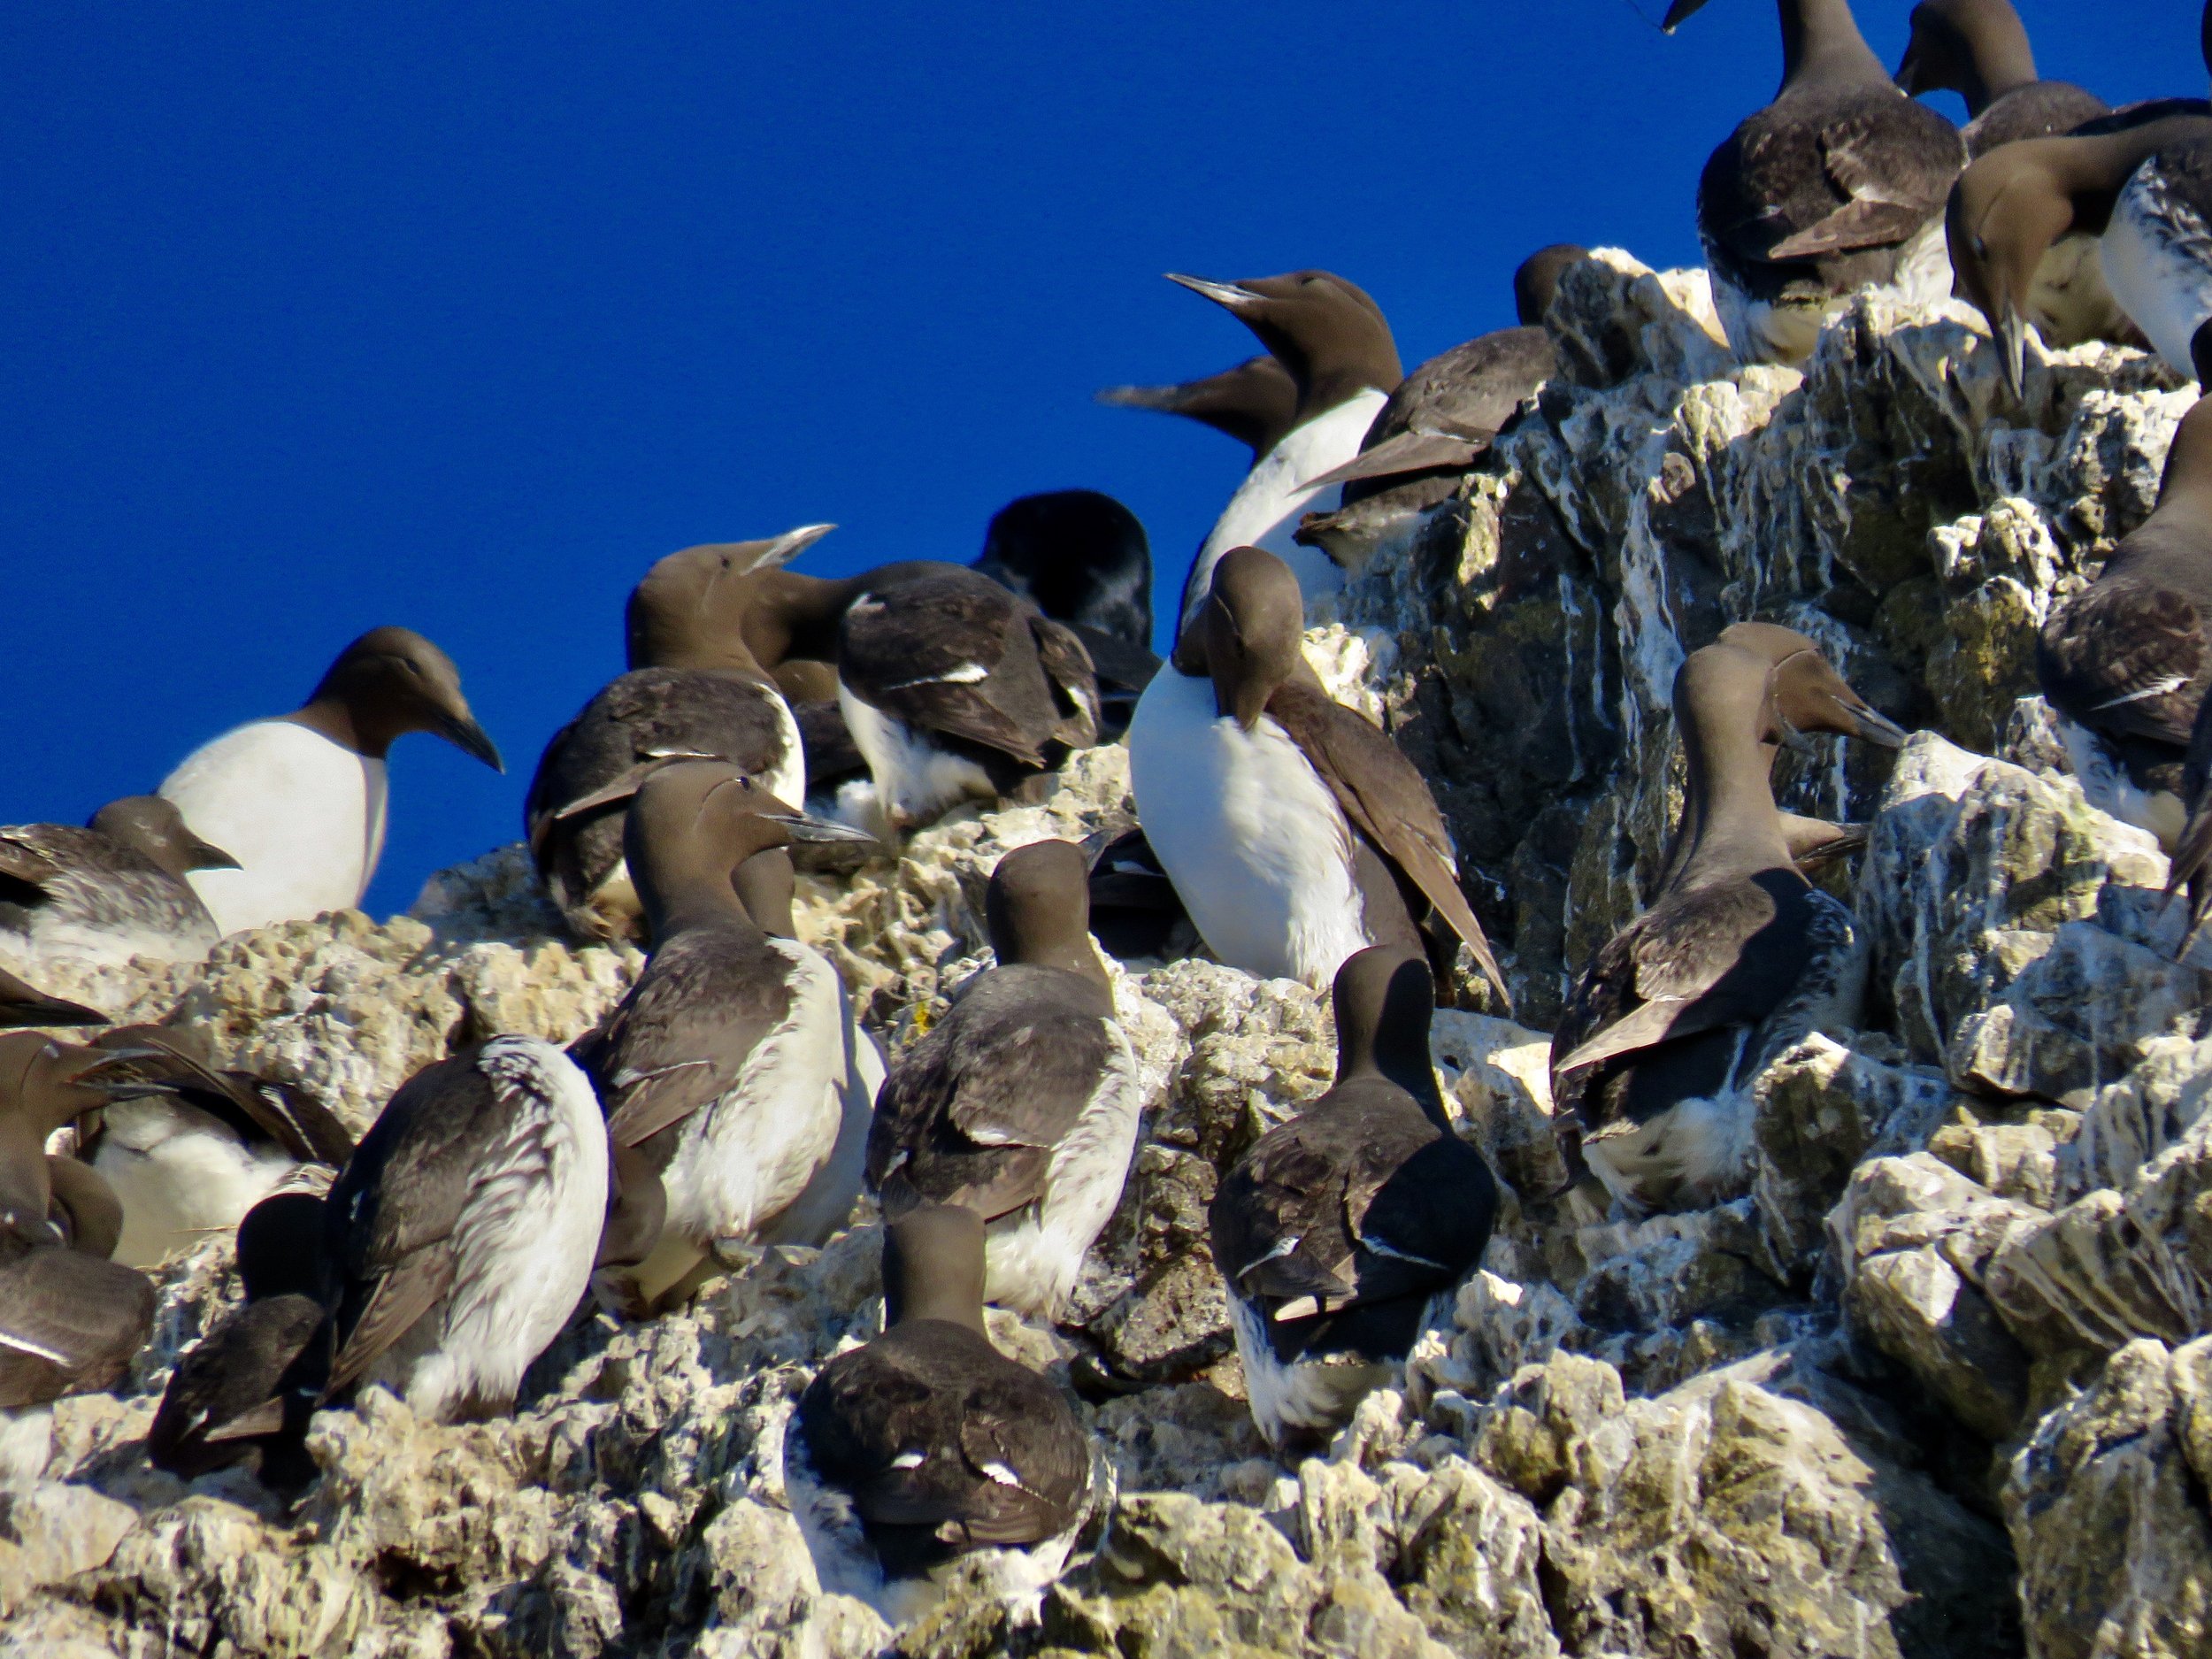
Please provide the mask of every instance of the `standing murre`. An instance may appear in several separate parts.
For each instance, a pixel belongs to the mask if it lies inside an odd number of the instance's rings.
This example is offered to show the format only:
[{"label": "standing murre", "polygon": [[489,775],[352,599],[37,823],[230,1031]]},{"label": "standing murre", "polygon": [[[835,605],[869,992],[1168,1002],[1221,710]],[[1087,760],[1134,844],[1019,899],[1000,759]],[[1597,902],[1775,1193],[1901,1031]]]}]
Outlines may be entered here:
[{"label": "standing murre", "polygon": [[918,1617],[940,1595],[935,1575],[964,1555],[993,1551],[988,1575],[998,1593],[1033,1616],[1039,1594],[1064,1568],[1079,1532],[1110,1497],[1110,1475],[1058,1386],[997,1351],[984,1325],[985,1226],[972,1211],[947,1205],[910,1210],[885,1229],[885,1331],[871,1343],[828,1360],[803,1393],[784,1435],[784,1482],[824,1591],[860,1596],[895,1624]]},{"label": "standing murre", "polygon": [[844,608],[839,624],[836,657],[841,708],[852,739],[868,762],[878,808],[894,832],[927,824],[963,801],[997,799],[1097,741],[1100,703],[1097,678],[1087,651],[1075,634],[986,576],[961,566],[868,586]]},{"label": "standing murre", "polygon": [[630,806],[624,850],[650,928],[653,949],[641,978],[597,1033],[576,1045],[580,1058],[598,1081],[613,1144],[641,1149],[665,1188],[665,1222],[658,1248],[628,1276],[626,1291],[602,1273],[599,1284],[640,1314],[687,1295],[712,1265],[715,1245],[753,1241],[801,1196],[834,1152],[845,1115],[849,1018],[838,976],[818,952],[764,932],[748,910],[732,879],[756,855],[802,837],[858,838],[863,833],[806,816],[770,796],[747,776],[719,762],[673,762],[648,776]]},{"label": "standing murre", "polygon": [[234,856],[237,868],[194,870],[188,878],[224,934],[355,906],[367,889],[383,848],[387,802],[386,756],[393,741],[412,731],[435,733],[499,772],[499,753],[469,710],[452,661],[431,641],[405,628],[382,627],[364,634],[342,652],[303,706],[291,714],[241,726],[195,750],[164,780],[157,793],[176,804],[191,833]]},{"label": "standing murre", "polygon": [[1335,592],[1344,574],[1324,553],[1298,546],[1292,535],[1303,512],[1333,512],[1341,503],[1340,489],[1310,482],[1351,457],[1403,372],[1387,322],[1375,302],[1361,288],[1333,273],[1311,270],[1229,283],[1171,273],[1169,279],[1218,303],[1247,325],[1291,374],[1298,394],[1291,428],[1255,465],[1208,534],[1184,586],[1177,625],[1179,633],[1204,603],[1215,563],[1231,548],[1256,544],[1289,563],[1310,600]]},{"label": "standing murre", "polygon": [[1517,269],[1513,283],[1518,326],[1479,336],[1419,365],[1389,395],[1352,458],[1312,481],[1317,486],[1340,485],[1342,504],[1334,513],[1306,513],[1294,536],[1301,545],[1318,547],[1348,570],[1390,528],[1455,495],[1463,473],[1557,368],[1551,338],[1541,325],[1564,270],[1589,256],[1574,244],[1555,244],[1535,252]]},{"label": "standing murre", "polygon": [[2170,442],[2156,505],[2149,517],[2117,544],[2091,586],[2053,611],[2039,637],[2035,667],[2042,693],[2062,720],[2062,732],[2076,776],[2092,805],[2153,833],[2169,850],[2179,842],[2184,826],[2182,772],[2193,726],[2212,680],[2212,403],[2200,401],[2183,417]]},{"label": "standing murre", "polygon": [[1495,1220],[1497,1185],[1481,1153],[1454,1133],[1434,1078],[1428,1045],[1435,989],[1425,962],[1394,947],[1374,947],[1347,957],[1332,987],[1339,1054],[1333,1087],[1294,1118],[1267,1131],[1222,1178],[1208,1214],[1212,1252],[1229,1293],[1231,1320],[1254,1421],[1277,1451],[1313,1449],[1349,1420],[1361,1398],[1388,1381],[1425,1328],[1448,1318],[1458,1285],[1479,1266]]},{"label": "standing murre", "polygon": [[1223,962],[1263,978],[1289,977],[1317,987],[1330,983],[1345,957],[1373,943],[1425,948],[1417,923],[1430,911],[1471,951],[1502,1000],[1511,1002],[1500,968],[1457,880],[1456,852],[1426,782],[1385,732],[1329,697],[1302,654],[1302,604],[1295,577],[1282,561],[1257,548],[1236,548],[1217,561],[1207,600],[1140,703],[1129,735],[1132,789],[1148,844],[1208,945]]},{"label": "standing murre", "polygon": [[1100,741],[1111,741],[1124,732],[1135,701],[1160,664],[1151,649],[1153,565],[1142,523],[1123,503],[1096,490],[1068,489],[1022,496],[996,512],[988,525],[984,550],[972,565],[1073,632],[1085,646],[1097,677],[1101,700]]},{"label": "standing murre", "polygon": [[[762,571],[777,569],[835,528],[818,524],[800,526],[770,540],[690,548],[658,561],[630,595],[627,608],[627,672],[603,687],[547,743],[524,808],[529,844],[549,895],[584,937],[632,937],[641,931],[637,901],[620,854],[625,795],[609,790],[621,780],[634,784],[660,762],[677,757],[721,760],[756,778],[780,800],[803,801],[809,779],[802,729],[776,681],[749,654],[741,625]],[[577,813],[572,804],[588,796],[598,804]]]},{"label": "standing murre", "polygon": [[589,1079],[559,1048],[534,1037],[504,1034],[425,1068],[403,1085],[369,1129],[324,1201],[324,1252],[333,1343],[319,1400],[340,1399],[367,1382],[389,1385],[418,1416],[433,1420],[510,1411],[526,1368],[560,1332],[587,1290],[605,1219],[609,1176],[608,1135]]},{"label": "standing murre", "polygon": [[[1742,121],[1706,162],[1697,192],[1697,224],[1713,281],[1714,299],[1732,348],[1741,360],[1800,363],[1811,355],[1826,317],[1855,291],[1869,285],[1893,285],[1912,303],[1938,305],[1952,288],[1940,220],[1946,195],[1966,159],[1963,141],[1948,120],[1905,97],[1864,42],[1846,0],[1777,0],[1784,48],[1784,78],[1772,103]],[[1673,0],[1662,26],[1670,32],[1706,4],[1706,0]]]},{"label": "standing murre", "polygon": [[104,1025],[109,1017],[95,1009],[50,995],[0,968],[0,1030],[30,1027],[63,1027]]},{"label": "standing murre", "polygon": [[150,1267],[212,1233],[228,1230],[294,1170],[303,1165],[342,1166],[353,1151],[354,1141],[336,1116],[303,1089],[212,1065],[201,1039],[186,1029],[131,1025],[104,1033],[96,1045],[126,1056],[104,1072],[115,1098],[80,1125],[79,1153],[102,1174],[124,1202],[125,1222],[115,1256],[127,1265]]},{"label": "standing murre", "polygon": [[136,956],[156,961],[200,961],[220,937],[213,918],[187,879],[194,870],[237,869],[235,858],[190,833],[175,804],[157,795],[119,799],[99,809],[86,827],[46,824],[0,827],[0,949],[26,962],[63,961],[92,966],[125,964]]},{"label": "standing murre", "polygon": [[302,1357],[326,1326],[329,1314],[319,1298],[324,1286],[324,1201],[334,1171],[305,1165],[301,1176],[254,1207],[238,1225],[235,1259],[245,1300],[178,1358],[146,1438],[149,1461],[187,1480],[238,1463],[251,1462],[263,1484],[275,1490],[303,1486],[315,1471],[303,1443],[309,1403],[297,1391]]},{"label": "standing murre", "polygon": [[2200,374],[2198,332],[2212,311],[2212,250],[2208,248],[2205,215],[2212,212],[2212,119],[2177,115],[2102,134],[2020,141],[1994,150],[1966,168],[1951,192],[1946,213],[1947,237],[1961,293],[1983,312],[1997,343],[2006,382],[2016,398],[2024,393],[2024,337],[2030,322],[2055,347],[2098,338],[2130,340],[2138,329],[2177,373]]},{"label": "standing murre", "polygon": [[1288,370],[1273,356],[1263,354],[1204,379],[1171,385],[1114,387],[1094,395],[1100,403],[1179,415],[1216,429],[1250,449],[1254,465],[1265,457],[1289,431],[1297,419],[1298,388]]},{"label": "standing murre", "polygon": [[[1777,644],[1812,642],[1785,629],[1764,627],[1694,651],[1676,675],[1672,704],[1687,769],[1684,806],[1664,880],[1649,908],[1615,935],[1578,977],[1551,1042],[1555,1131],[1571,1176],[1591,1171],[1629,1212],[1704,1206],[1736,1194],[1747,1179],[1753,1123],[1745,1087],[1773,1056],[1812,1031],[1839,1029],[1855,1018],[1867,971],[1867,948],[1847,910],[1799,873],[1769,778],[1774,755],[1794,733],[1777,703]],[[1895,742],[1895,728],[1875,715],[1864,733],[1875,741]]]},{"label": "standing murre", "polygon": [[1002,856],[987,884],[986,907],[996,964],[965,983],[949,1013],[898,1059],[880,1093],[868,1148],[868,1179],[892,1218],[923,1204],[957,1204],[976,1212],[989,1225],[987,1299],[1033,1317],[1056,1317],[1071,1294],[1086,1254],[1118,1202],[1136,1141],[1141,1099],[1137,1062],[1116,1015],[1112,985],[1087,933],[1087,865],[1080,847],[1048,840],[1016,849]]},{"label": "standing murre", "polygon": [[1911,12],[1909,40],[1893,82],[1909,96],[1943,89],[1957,92],[1964,99],[1970,119],[1962,133],[1970,158],[2017,140],[2062,134],[2110,111],[2103,100],[2076,84],[2039,80],[2026,30],[2009,0],[1921,0]]}]

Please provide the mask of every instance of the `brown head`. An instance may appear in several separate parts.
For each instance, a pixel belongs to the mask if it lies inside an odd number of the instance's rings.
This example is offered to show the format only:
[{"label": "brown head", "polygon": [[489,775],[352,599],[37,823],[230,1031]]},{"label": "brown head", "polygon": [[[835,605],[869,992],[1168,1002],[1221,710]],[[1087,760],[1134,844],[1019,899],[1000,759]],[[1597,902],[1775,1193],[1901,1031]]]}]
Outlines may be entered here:
[{"label": "brown head", "polygon": [[1957,290],[1983,313],[2000,348],[2006,384],[2016,398],[2024,389],[2024,357],[2031,290],[2041,261],[2059,240],[2077,227],[2076,205],[2063,171],[2068,145],[2084,142],[2056,137],[2002,145],[1970,164],[1953,186],[1946,208],[1946,234]]},{"label": "brown head", "polygon": [[176,804],[157,795],[135,795],[111,802],[96,811],[87,826],[134,851],[180,880],[190,870],[240,868],[235,857],[197,837],[187,826]]},{"label": "brown head", "polygon": [[1113,387],[1096,393],[1096,401],[1110,405],[1146,409],[1182,416],[1208,426],[1250,447],[1256,462],[1273,449],[1296,421],[1298,387],[1287,370],[1272,355],[1261,355],[1210,377],[1175,385]]},{"label": "brown head", "polygon": [[74,1158],[50,1156],[46,1160],[50,1190],[49,1218],[63,1228],[69,1248],[104,1259],[111,1258],[120,1239],[124,1218],[123,1207],[111,1186],[97,1171]]},{"label": "brown head", "polygon": [[1590,257],[1588,250],[1575,244],[1552,244],[1532,254],[1516,269],[1513,280],[1517,321],[1524,326],[1540,326],[1556,294],[1559,280],[1566,269]]},{"label": "brown head", "polygon": [[797,937],[794,910],[795,896],[795,868],[787,849],[774,847],[753,856],[739,866],[733,879],[739,899],[757,926],[770,935],[791,940]]},{"label": "brown head", "polygon": [[[1778,0],[1778,10],[1782,36],[1784,62],[1783,89],[1804,84],[1852,85],[1889,84],[1889,74],[1868,46],[1858,30],[1847,0]],[[1672,0],[1661,26],[1669,34],[1706,4],[1708,0]]]},{"label": "brown head", "polygon": [[773,538],[731,544],[705,544],[680,550],[657,562],[630,595],[626,611],[627,666],[633,670],[651,667],[730,669],[757,673],[761,671],[744,639],[744,618],[760,587],[758,578],[782,566],[836,527],[832,524],[801,526]]},{"label": "brown head", "polygon": [[2162,476],[2157,508],[2160,514],[2177,508],[2212,523],[2212,402],[2200,397],[2185,414],[2174,432]]},{"label": "brown head", "polygon": [[1222,305],[1246,324],[1291,374],[1299,390],[1293,425],[1335,407],[1367,388],[1389,392],[1404,376],[1388,325],[1377,303],[1356,285],[1326,272],[1302,271],[1272,277],[1229,283],[1169,273],[1169,279]]},{"label": "brown head", "polygon": [[907,1211],[886,1227],[882,1274],[887,1330],[911,1320],[940,1320],[984,1333],[983,1307],[986,1263],[986,1233],[983,1220],[969,1209],[952,1205],[925,1205]]},{"label": "brown head", "polygon": [[1800,632],[1773,624],[1749,622],[1732,625],[1720,634],[1720,641],[1755,653],[1772,665],[1775,711],[1792,736],[1819,732],[1856,738],[1886,748],[1900,748],[1908,733],[1870,704],[1833,667],[1813,640]]},{"label": "brown head", "polygon": [[1049,840],[1026,845],[1004,854],[994,870],[986,894],[987,922],[991,942],[999,963],[1052,967],[1077,972],[1110,989],[1111,986],[1088,933],[1088,862],[1080,848],[1065,841]]},{"label": "brown head", "polygon": [[436,645],[410,629],[388,626],[374,629],[356,640],[339,656],[303,706],[288,718],[368,757],[382,758],[397,737],[418,731],[438,735],[496,771],[504,772],[498,751],[468,708],[455,664]]},{"label": "brown head", "polygon": [[788,703],[835,703],[838,697],[838,678],[833,662],[807,657],[791,657],[780,664],[772,671],[772,677]]},{"label": "brown head", "polygon": [[1303,601],[1296,576],[1282,560],[1259,548],[1241,547],[1229,550],[1215,565],[1208,599],[1192,625],[1202,642],[1206,667],[1215,688],[1217,716],[1233,718],[1245,731],[1252,731],[1274,692],[1302,667]]},{"label": "brown head", "polygon": [[810,816],[780,801],[736,768],[718,761],[678,761],[654,770],[638,787],[625,821],[624,854],[654,939],[658,942],[672,927],[710,918],[751,919],[737,893],[733,878],[756,855],[800,841],[872,841],[865,833]]},{"label": "brown head", "polygon": [[1429,1034],[1435,1002],[1433,979],[1427,962],[1401,946],[1373,946],[1346,957],[1334,976],[1331,995],[1337,1030],[1337,1083],[1341,1085],[1356,1078],[1379,1076],[1397,1084],[1440,1116],[1442,1109],[1430,1055]]},{"label": "brown head", "polygon": [[1999,95],[2037,81],[2038,75],[2027,33],[2009,0],[1922,0],[1911,12],[1909,41],[1894,76],[1895,84],[1909,96],[1941,90],[1956,91],[1965,99],[1970,116],[1979,116]]},{"label": "brown head", "polygon": [[110,1102],[119,1093],[140,1092],[129,1086],[109,1086],[101,1077],[103,1068],[143,1056],[141,1050],[120,1054],[57,1041],[34,1032],[21,1031],[0,1034],[0,1232],[36,1245],[63,1242],[63,1233],[48,1219],[53,1188],[44,1150],[46,1140],[58,1128]]}]

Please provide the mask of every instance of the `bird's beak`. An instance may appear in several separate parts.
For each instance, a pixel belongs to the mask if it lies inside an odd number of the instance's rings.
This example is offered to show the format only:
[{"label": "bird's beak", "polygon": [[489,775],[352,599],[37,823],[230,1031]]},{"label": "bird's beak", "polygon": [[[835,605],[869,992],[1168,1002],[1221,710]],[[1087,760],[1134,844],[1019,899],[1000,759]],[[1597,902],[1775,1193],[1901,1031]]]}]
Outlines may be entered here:
[{"label": "bird's beak", "polygon": [[1861,703],[1855,706],[1847,706],[1845,711],[1854,723],[1853,736],[1877,746],[1888,749],[1901,749],[1909,735],[1905,729],[1868,704]]},{"label": "bird's beak", "polygon": [[1893,77],[1893,84],[1909,96],[1916,96],[1924,89],[1918,80],[1922,72],[1920,38],[1916,35],[1909,42]]},{"label": "bird's beak", "polygon": [[869,832],[844,823],[793,809],[769,811],[762,815],[783,826],[793,842],[829,843],[874,843],[878,838]]},{"label": "bird's beak", "polygon": [[2008,303],[2002,307],[1996,331],[2006,385],[2016,401],[2024,401],[2024,347],[2026,323],[2016,307]]},{"label": "bird's beak", "polygon": [[216,869],[239,869],[242,867],[234,856],[203,840],[188,833],[187,856],[188,868],[203,870]]},{"label": "bird's beak", "polygon": [[503,762],[495,744],[476,719],[464,708],[457,714],[449,714],[437,729],[438,733],[463,751],[500,773],[504,773]]},{"label": "bird's beak", "polygon": [[1168,272],[1167,279],[1234,311],[1259,302],[1264,297],[1233,282],[1224,282]]},{"label": "bird's beak", "polygon": [[754,568],[760,571],[780,568],[838,527],[833,523],[818,523],[797,526],[775,538],[765,550]]},{"label": "bird's beak", "polygon": [[1662,21],[1661,27],[1663,32],[1671,34],[1686,19],[1702,8],[1707,0],[1673,0]]}]

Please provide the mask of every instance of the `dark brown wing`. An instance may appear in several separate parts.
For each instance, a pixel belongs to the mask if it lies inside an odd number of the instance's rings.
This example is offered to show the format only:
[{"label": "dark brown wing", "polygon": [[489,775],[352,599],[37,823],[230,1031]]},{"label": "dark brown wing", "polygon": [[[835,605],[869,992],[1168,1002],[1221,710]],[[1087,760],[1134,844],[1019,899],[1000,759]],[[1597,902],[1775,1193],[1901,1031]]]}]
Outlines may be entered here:
[{"label": "dark brown wing", "polygon": [[2043,694],[2062,713],[2108,737],[2145,739],[2185,748],[2212,667],[2206,646],[2206,617],[2188,597],[2154,582],[2119,575],[2097,583],[2061,608],[2046,624],[2039,641],[2036,668]]},{"label": "dark brown wing", "polygon": [[119,1379],[150,1333],[155,1302],[153,1286],[143,1273],[77,1250],[51,1247],[24,1251],[0,1267],[0,1409],[40,1404],[67,1394],[104,1389]]},{"label": "dark brown wing", "polygon": [[780,956],[764,965],[758,958],[769,949],[759,941],[710,928],[688,928],[654,954],[640,980],[612,1017],[592,1058],[615,1146],[636,1147],[713,1102],[735,1086],[762,1039],[789,1015]]},{"label": "dark brown wing", "polygon": [[28,906],[45,902],[47,886],[58,879],[61,872],[38,848],[32,832],[39,826],[28,826],[0,833],[0,901]]},{"label": "dark brown wing", "polygon": [[1097,671],[1084,639],[1071,627],[1037,613],[1030,617],[1030,628],[1040,663],[1052,687],[1054,700],[1063,717],[1054,733],[1056,740],[1071,749],[1088,748],[1097,741],[1100,703]]},{"label": "dark brown wing", "polygon": [[1269,700],[1266,711],[1280,723],[1331,789],[1351,824],[1412,883],[1470,950],[1509,1009],[1511,998],[1486,937],[1458,884],[1455,849],[1426,781],[1390,738],[1355,711],[1335,703],[1317,687],[1292,684],[1279,688]]}]

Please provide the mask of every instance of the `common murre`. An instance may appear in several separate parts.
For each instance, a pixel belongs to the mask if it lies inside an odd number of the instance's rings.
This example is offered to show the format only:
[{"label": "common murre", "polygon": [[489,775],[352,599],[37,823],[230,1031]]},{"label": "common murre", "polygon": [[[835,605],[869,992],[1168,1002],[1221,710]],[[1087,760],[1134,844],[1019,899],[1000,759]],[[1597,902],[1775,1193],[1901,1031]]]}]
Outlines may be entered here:
[{"label": "common murre", "polygon": [[1894,75],[1895,84],[1909,96],[1941,90],[1956,91],[1965,101],[1970,119],[1962,133],[1970,157],[1978,157],[1998,146],[2024,139],[2062,134],[2110,111],[2103,100],[2077,85],[2039,79],[2026,30],[2009,0],[1921,0],[1911,11],[1909,41]]},{"label": "common murre", "polygon": [[1098,403],[1179,415],[1211,427],[1249,448],[1254,465],[1263,459],[1288,432],[1297,418],[1298,389],[1289,372],[1274,356],[1263,353],[1216,374],[1179,384],[1154,386],[1125,385],[1103,389],[1095,395]]},{"label": "common murre", "polygon": [[174,803],[157,796],[131,796],[102,806],[86,826],[38,824],[0,827],[0,948],[22,963],[67,962],[94,966],[123,964],[139,956],[156,961],[199,961],[220,937],[214,920],[187,879],[193,870],[237,869],[237,860],[191,833]]}]

